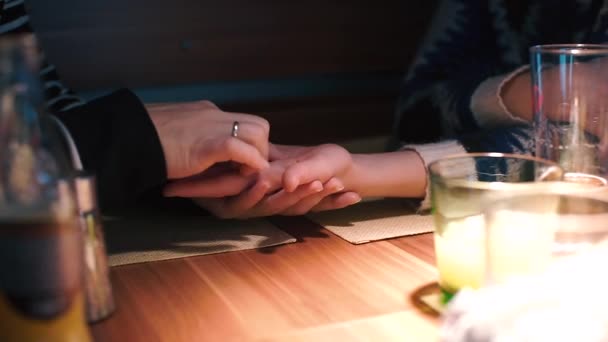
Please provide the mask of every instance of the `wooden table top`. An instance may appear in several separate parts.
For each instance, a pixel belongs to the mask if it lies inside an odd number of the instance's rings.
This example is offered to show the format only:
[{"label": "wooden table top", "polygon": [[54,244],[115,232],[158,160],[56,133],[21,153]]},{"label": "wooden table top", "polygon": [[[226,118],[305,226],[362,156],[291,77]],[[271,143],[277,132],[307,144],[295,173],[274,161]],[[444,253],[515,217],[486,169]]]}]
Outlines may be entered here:
[{"label": "wooden table top", "polygon": [[111,317],[92,326],[92,332],[97,342],[114,341],[310,341],[436,341],[439,321],[423,314],[411,303],[409,298],[413,291],[436,280],[432,233],[380,241],[359,245],[352,245],[303,217],[274,217],[272,222],[298,239],[296,243],[267,248],[121,266],[112,268],[112,282],[118,309]]}]

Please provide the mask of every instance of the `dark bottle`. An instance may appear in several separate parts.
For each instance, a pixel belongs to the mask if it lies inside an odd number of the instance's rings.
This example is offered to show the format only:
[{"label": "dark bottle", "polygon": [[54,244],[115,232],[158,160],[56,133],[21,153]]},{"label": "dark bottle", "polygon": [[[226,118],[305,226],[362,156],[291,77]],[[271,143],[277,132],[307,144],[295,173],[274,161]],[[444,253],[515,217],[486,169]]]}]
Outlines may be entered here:
[{"label": "dark bottle", "polygon": [[34,37],[29,34],[0,38],[0,280],[0,341],[32,342],[37,341],[90,341],[91,337],[86,323],[82,274],[82,237],[76,214],[75,198],[67,158],[61,155],[60,141],[54,137],[50,128],[53,123],[44,114],[39,72],[38,49]]}]

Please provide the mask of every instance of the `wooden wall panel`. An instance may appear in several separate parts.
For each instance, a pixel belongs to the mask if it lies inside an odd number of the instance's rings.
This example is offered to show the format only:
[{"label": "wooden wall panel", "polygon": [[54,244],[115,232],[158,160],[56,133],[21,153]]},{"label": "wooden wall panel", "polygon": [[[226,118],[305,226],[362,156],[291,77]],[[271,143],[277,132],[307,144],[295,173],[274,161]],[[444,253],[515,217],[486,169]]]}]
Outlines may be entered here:
[{"label": "wooden wall panel", "polygon": [[[376,0],[65,0],[27,0],[33,24],[50,61],[54,63],[67,84],[77,90],[125,87],[167,86],[219,81],[300,79],[326,75],[368,75],[378,73],[397,75],[405,70],[427,28],[436,1]],[[223,109],[261,115],[271,121],[271,141],[284,143],[313,144],[389,133],[398,89],[371,86],[364,92],[358,90],[336,93],[329,92],[324,96],[304,94],[278,99],[262,98],[244,103],[219,103]]]},{"label": "wooden wall panel", "polygon": [[77,89],[123,86],[166,85],[206,81],[281,78],[313,74],[366,72],[373,71],[401,71],[406,67],[425,29],[435,1],[376,0],[307,0],[303,1],[259,0],[110,0],[101,1],[29,0],[32,20],[50,59],[54,62],[65,79]]},{"label": "wooden wall panel", "polygon": [[284,144],[300,144],[311,145],[386,135],[390,133],[395,96],[361,96],[357,97],[329,97],[298,99],[287,99],[268,102],[227,104],[221,105],[222,109],[237,112],[248,112],[264,117],[271,123],[270,138],[272,142]]}]

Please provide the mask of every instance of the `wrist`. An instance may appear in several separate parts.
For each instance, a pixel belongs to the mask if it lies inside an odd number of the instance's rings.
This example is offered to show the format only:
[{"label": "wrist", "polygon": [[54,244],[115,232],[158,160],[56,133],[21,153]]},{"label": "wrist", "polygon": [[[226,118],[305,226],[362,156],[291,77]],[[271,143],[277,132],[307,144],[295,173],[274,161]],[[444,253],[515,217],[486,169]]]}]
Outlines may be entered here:
[{"label": "wrist", "polygon": [[167,116],[162,113],[158,104],[143,104],[153,125],[160,138],[162,128],[167,120]]},{"label": "wrist", "polygon": [[515,76],[504,84],[499,95],[501,98],[504,105],[508,111],[517,117],[531,122],[533,116],[532,109],[532,94],[531,77],[529,72],[524,72]]},{"label": "wrist", "polygon": [[342,178],[345,186],[345,190],[357,192],[362,197],[394,197],[417,198],[424,197],[426,182],[426,168],[420,156],[414,151],[408,150],[375,154],[352,154],[352,165]]},{"label": "wrist", "polygon": [[167,178],[173,178],[172,175],[173,170],[170,169],[168,157],[169,157],[167,143],[164,138],[165,134],[163,130],[167,123],[168,116],[163,114],[159,109],[159,105],[155,104],[144,104],[144,106],[157,135],[162,150],[163,158],[167,172]]},{"label": "wrist", "polygon": [[[342,174],[339,178],[342,182],[344,187],[344,191],[351,191],[359,193],[362,189],[361,182],[360,178],[362,173],[362,159],[361,161],[363,155],[350,153],[351,158],[351,162],[349,167],[343,170]],[[360,194],[362,198],[364,196]]]}]

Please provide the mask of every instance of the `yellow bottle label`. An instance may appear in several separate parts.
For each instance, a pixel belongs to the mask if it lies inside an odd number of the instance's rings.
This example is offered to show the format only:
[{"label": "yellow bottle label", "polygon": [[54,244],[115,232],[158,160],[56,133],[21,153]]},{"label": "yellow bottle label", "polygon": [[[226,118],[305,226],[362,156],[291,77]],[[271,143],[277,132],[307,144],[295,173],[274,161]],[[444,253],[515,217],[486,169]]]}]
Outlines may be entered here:
[{"label": "yellow bottle label", "polygon": [[39,319],[31,317],[21,312],[7,299],[5,295],[0,294],[0,341],[9,342],[88,342],[92,340],[85,321],[84,308],[84,298],[81,291],[74,298],[66,310],[56,317],[48,319]]}]

